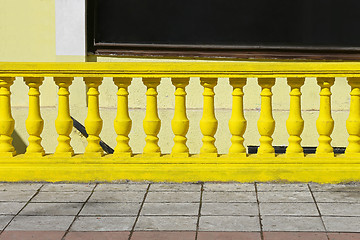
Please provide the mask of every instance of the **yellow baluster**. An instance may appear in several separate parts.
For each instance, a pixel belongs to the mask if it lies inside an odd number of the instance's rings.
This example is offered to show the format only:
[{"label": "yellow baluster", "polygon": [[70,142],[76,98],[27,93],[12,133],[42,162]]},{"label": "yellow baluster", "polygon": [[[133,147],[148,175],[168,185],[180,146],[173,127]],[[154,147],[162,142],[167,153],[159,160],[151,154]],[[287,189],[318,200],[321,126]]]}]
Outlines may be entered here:
[{"label": "yellow baluster", "polygon": [[128,136],[130,132],[132,126],[132,122],[129,116],[128,107],[128,87],[131,83],[132,78],[126,78],[114,77],[113,79],[115,84],[118,88],[117,97],[118,95],[118,100],[117,113],[116,117],[114,121],[114,127],[117,134],[117,139],[116,137],[117,144],[114,150],[114,155],[119,156],[132,156],[132,151],[129,145],[129,140],[130,140]]},{"label": "yellow baluster", "polygon": [[0,156],[5,157],[13,157],[16,153],[15,149],[12,144],[13,139],[11,136],[14,130],[15,122],[13,118],[11,113],[10,96],[11,92],[10,91],[10,86],[12,85],[15,78],[11,77],[1,77],[0,80]]},{"label": "yellow baluster", "polygon": [[189,121],[186,114],[186,93],[185,88],[189,83],[189,78],[172,78],[172,84],[176,87],[175,94],[175,110],[174,117],[171,122],[172,128],[175,135],[174,140],[174,145],[172,149],[171,156],[189,156],[189,149],[186,144],[187,139],[186,137],[189,127]]},{"label": "yellow baluster", "polygon": [[87,137],[88,144],[85,150],[85,156],[90,156],[99,157],[104,155],[103,150],[99,144],[100,140],[99,134],[100,135],[102,128],[103,122],[100,116],[99,109],[99,93],[98,88],[102,82],[102,77],[85,77],[84,80],[88,88],[87,94],[88,98],[88,112],[87,117],[85,120],[85,127],[88,134],[88,139]]},{"label": "yellow baluster", "polygon": [[286,150],[286,155],[291,157],[291,156],[295,157],[304,156],[303,149],[300,144],[302,140],[300,136],[303,130],[304,126],[304,121],[301,115],[301,93],[300,89],[304,82],[305,78],[288,78],[287,80],[288,84],[291,88],[290,95],[290,110],[289,117],[286,122],[286,125],[289,136],[290,135],[288,139],[289,145]]},{"label": "yellow baluster", "polygon": [[59,134],[58,139],[58,145],[55,151],[55,156],[74,156],[74,151],[70,143],[71,139],[70,134],[73,127],[73,122],[70,116],[69,103],[69,97],[70,93],[69,93],[68,89],[74,79],[71,77],[54,77],[54,82],[58,85],[59,89],[58,94],[59,98],[58,99],[58,115],[55,121],[55,125],[57,133]]},{"label": "yellow baluster", "polygon": [[318,141],[319,141],[319,145],[316,150],[316,155],[321,156],[334,156],[333,149],[331,145],[332,138],[330,136],[333,130],[334,126],[334,121],[331,115],[331,93],[330,88],[334,83],[334,78],[326,77],[317,78],[317,84],[321,87],[320,96],[320,107],[319,116],[316,122],[316,125],[319,136]]},{"label": "yellow baluster", "polygon": [[215,97],[214,88],[217,83],[217,78],[201,78],[200,84],[204,87],[203,97],[204,95],[204,100],[203,115],[200,121],[200,128],[203,135],[202,141],[203,145],[200,150],[200,154],[203,156],[217,156],[217,149],[214,144],[215,140],[214,136],[217,130],[218,125],[218,121],[215,117],[214,108],[214,95]]},{"label": "yellow baluster", "polygon": [[44,123],[43,119],[41,118],[40,109],[40,101],[39,97],[40,95],[39,88],[42,84],[44,79],[43,77],[24,77],[24,82],[28,85],[29,89],[28,96],[29,94],[29,112],[28,117],[25,122],[27,131],[29,135],[28,142],[29,140],[29,144],[26,150],[26,156],[44,156],[45,152],[41,144],[42,139],[40,136],[42,132]]},{"label": "yellow baluster", "polygon": [[351,94],[350,109],[349,116],[346,122],[346,127],[349,134],[349,139],[348,137],[349,144],[346,149],[345,154],[348,156],[359,156],[360,154],[360,78],[358,77],[350,77],[352,78],[348,78],[348,82],[351,87],[351,91],[350,96]]},{"label": "yellow baluster", "polygon": [[233,98],[232,109],[232,113],[231,117],[229,121],[229,128],[232,135],[231,140],[232,144],[229,150],[229,154],[238,156],[238,155],[242,156],[246,156],[246,150],[243,144],[244,140],[243,135],[245,133],[247,122],[244,117],[243,106],[243,98],[244,94],[243,92],[243,88],[246,84],[246,78],[229,78],[230,84],[233,88],[233,92],[232,94]]},{"label": "yellow baluster", "polygon": [[275,78],[258,78],[258,84],[262,87],[261,96],[261,108],[260,117],[257,123],[259,133],[261,134],[260,140],[260,144],[257,155],[260,157],[270,157],[275,156],[275,152],[272,146],[272,142],[273,140],[272,135],[275,129],[275,122],[272,115],[272,96],[271,87],[275,85]]},{"label": "yellow baluster", "polygon": [[146,97],[146,113],[145,118],[143,121],[143,127],[146,134],[147,135],[145,139],[146,144],[143,150],[143,155],[156,156],[160,156],[161,153],[160,148],[158,145],[159,138],[157,136],[160,130],[161,122],[158,116],[157,105],[157,98],[158,92],[157,94],[156,88],[160,83],[161,78],[143,78],[143,84],[147,86]]}]

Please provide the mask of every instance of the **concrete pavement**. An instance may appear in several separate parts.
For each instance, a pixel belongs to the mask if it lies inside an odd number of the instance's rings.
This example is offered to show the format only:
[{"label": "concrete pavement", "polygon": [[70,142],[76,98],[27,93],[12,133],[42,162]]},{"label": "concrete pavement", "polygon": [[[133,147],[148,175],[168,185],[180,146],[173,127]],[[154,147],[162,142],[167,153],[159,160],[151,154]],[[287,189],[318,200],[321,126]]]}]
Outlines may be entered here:
[{"label": "concrete pavement", "polygon": [[133,183],[102,184],[72,184],[28,183],[0,183],[0,240],[15,239],[59,240],[94,239],[153,239],[210,240],[214,239],[279,240],[285,239],[330,240],[360,240],[360,183],[331,185],[309,184],[258,183],[252,184],[220,183],[172,184],[150,183]]}]

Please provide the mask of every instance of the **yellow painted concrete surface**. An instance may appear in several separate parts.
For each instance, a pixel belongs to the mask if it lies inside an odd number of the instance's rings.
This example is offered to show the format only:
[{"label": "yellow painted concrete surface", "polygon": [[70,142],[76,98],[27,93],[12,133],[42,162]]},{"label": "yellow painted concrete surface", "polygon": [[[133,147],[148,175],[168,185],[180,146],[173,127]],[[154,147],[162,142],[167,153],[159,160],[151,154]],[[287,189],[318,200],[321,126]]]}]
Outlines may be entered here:
[{"label": "yellow painted concrete surface", "polygon": [[25,158],[21,155],[11,159],[0,159],[0,181],[43,181],[56,182],[61,181],[82,182],[117,181],[121,180],[167,182],[225,181],[255,182],[275,181],[333,183],[359,181],[360,162],[358,158],[343,158],[342,154],[334,158],[315,158],[309,155],[305,158],[283,158],[279,157],[267,158],[232,158],[228,157],[216,158],[204,158],[197,156],[186,158],[157,157],[153,158],[137,156],[130,158],[122,158],[110,156],[99,158],[93,158],[78,156],[71,158],[56,158],[49,156],[42,158]]}]

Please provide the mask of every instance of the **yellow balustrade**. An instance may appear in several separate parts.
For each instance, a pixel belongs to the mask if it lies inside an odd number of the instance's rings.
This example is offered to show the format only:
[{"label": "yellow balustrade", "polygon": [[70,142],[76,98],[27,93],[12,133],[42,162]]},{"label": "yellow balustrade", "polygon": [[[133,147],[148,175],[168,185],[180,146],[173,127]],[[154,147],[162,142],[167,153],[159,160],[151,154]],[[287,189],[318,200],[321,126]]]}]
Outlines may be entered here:
[{"label": "yellow balustrade", "polygon": [[316,154],[319,156],[333,156],[334,154],[333,149],[331,145],[332,138],[330,136],[333,130],[334,126],[334,121],[331,115],[331,93],[330,88],[334,83],[334,78],[328,77],[317,77],[317,82],[321,89],[320,92],[320,105],[319,116],[316,122],[316,126],[319,136],[318,140],[319,144],[316,150]]},{"label": "yellow balustrade", "polygon": [[103,122],[100,116],[99,107],[99,93],[98,88],[102,82],[102,77],[85,77],[84,80],[88,89],[87,93],[88,101],[88,114],[85,120],[85,127],[88,134],[87,140],[88,144],[85,149],[85,155],[90,156],[94,156],[99,157],[104,155],[104,152],[100,145],[100,138],[99,136],[101,132],[102,128]]},{"label": "yellow balustrade", "polygon": [[243,97],[244,95],[243,88],[246,84],[246,78],[230,78],[229,80],[230,84],[233,88],[233,92],[232,94],[233,98],[232,109],[232,113],[231,117],[229,121],[229,128],[232,135],[231,140],[232,144],[229,150],[229,155],[242,156],[246,156],[246,149],[243,144],[244,140],[243,135],[245,132],[247,123],[244,117],[243,106]]},{"label": "yellow balustrade", "polygon": [[[0,63],[0,181],[49,181],[53,182],[66,181],[78,182],[131,180],[136,181],[157,181],[186,182],[209,181],[237,181],[242,182],[283,181],[333,183],[356,181],[360,181],[360,62],[330,62],[282,61],[186,62],[71,63]],[[351,88],[350,99],[350,110],[346,125],[349,136],[345,154],[334,154],[331,144],[334,124],[331,114],[331,89],[336,77],[346,77]],[[319,136],[319,144],[315,154],[304,154],[301,144],[304,125],[302,114],[301,89],[306,82],[306,77],[316,77],[320,89],[320,109],[316,125]],[[82,77],[87,87],[88,113],[85,122],[88,143],[84,153],[75,154],[70,142],[72,126],[69,103],[69,89],[74,77]],[[40,87],[45,77],[53,77],[58,88],[58,114],[54,124],[58,135],[58,145],[54,153],[46,154],[41,144],[41,135],[44,123],[40,113]],[[100,138],[103,122],[100,116],[99,101],[99,89],[104,77],[112,77],[117,89],[117,109],[114,125],[116,135],[116,145],[113,154],[105,154],[100,145]],[[290,100],[289,115],[285,125],[289,136],[286,154],[276,154],[272,145],[275,126],[272,108],[272,88],[279,77],[286,77],[290,90]],[[25,154],[16,154],[12,142],[12,135],[17,126],[21,126],[21,121],[13,118],[11,112],[10,89],[15,77],[22,77],[29,88],[29,115],[25,122],[26,128],[29,135],[29,143]],[[142,78],[146,88],[146,111],[143,123],[146,145],[141,153],[133,153],[129,145],[129,134],[138,128],[132,129],[132,121],[129,116],[128,89],[133,78]],[[215,96],[214,89],[219,79],[229,78],[229,83],[232,88],[232,112],[228,124],[231,135],[231,145],[227,154],[219,155],[215,143],[215,135],[218,125],[218,121],[215,116]],[[175,91],[175,109],[171,125],[174,136],[174,145],[170,153],[162,153],[158,144],[161,124],[158,114],[157,103],[157,88],[162,77],[171,78]],[[200,78],[200,83],[203,87],[203,107],[200,129],[203,136],[199,155],[189,154],[189,146],[187,135],[189,128],[186,105],[186,88],[191,77]],[[247,121],[244,116],[244,95],[255,93],[247,92],[247,85],[255,76],[258,80],[258,84],[261,88],[260,100],[261,108],[256,130],[250,123],[256,120],[250,118],[252,113],[247,112]],[[260,134],[260,144],[257,154],[246,154],[247,137],[256,131]],[[278,130],[285,131],[284,125],[277,123]]]},{"label": "yellow balustrade", "polygon": [[71,77],[55,77],[54,80],[57,85],[58,85],[59,89],[58,94],[59,98],[58,99],[58,116],[55,121],[55,125],[58,135],[59,133],[58,142],[58,146],[56,147],[55,154],[57,156],[64,156],[70,157],[74,155],[74,151],[70,143],[71,140],[70,135],[73,126],[73,122],[70,116],[69,99],[70,94],[68,89],[74,79]]},{"label": "yellow balustrade", "polygon": [[215,97],[214,88],[217,83],[217,78],[201,78],[200,81],[201,84],[204,88],[203,97],[204,95],[203,115],[200,121],[200,128],[203,135],[202,140],[203,144],[200,150],[200,154],[203,156],[217,156],[217,149],[215,145],[215,138],[214,136],[217,130],[218,122],[215,116],[214,107],[214,95]]},{"label": "yellow balustrade", "polygon": [[175,135],[174,140],[174,145],[172,149],[171,154],[173,156],[181,157],[185,157],[189,156],[189,149],[186,144],[187,139],[186,137],[189,127],[189,120],[186,114],[186,93],[185,88],[189,83],[189,78],[172,78],[172,84],[176,87],[175,94],[175,106],[174,117],[171,122],[172,129]]},{"label": "yellow balustrade", "polygon": [[41,135],[43,129],[44,123],[40,113],[40,97],[39,99],[40,93],[39,88],[42,84],[44,79],[43,77],[24,77],[24,82],[28,85],[29,89],[28,96],[29,94],[29,110],[28,117],[25,122],[27,131],[29,135],[28,142],[29,140],[29,144],[26,150],[26,155],[31,157],[34,156],[42,156],[46,154],[41,144],[42,139],[40,135]]},{"label": "yellow balustrade", "polygon": [[143,127],[146,134],[147,135],[145,139],[146,144],[143,150],[143,155],[154,156],[160,156],[161,153],[160,148],[158,145],[159,138],[157,136],[160,130],[161,122],[158,116],[157,105],[157,96],[158,94],[156,88],[160,83],[161,78],[143,78],[143,84],[147,86],[146,97],[146,113],[145,118],[143,121]]},{"label": "yellow balustrade", "polygon": [[275,129],[275,121],[272,115],[272,94],[271,89],[275,84],[275,78],[258,78],[258,84],[262,87],[261,94],[261,106],[260,117],[257,123],[258,129],[261,136],[259,142],[260,140],[260,146],[259,146],[257,155],[260,157],[271,157],[275,156],[275,151],[272,145],[273,140],[272,135]]},{"label": "yellow balustrade", "polygon": [[118,97],[117,115],[114,121],[114,127],[117,134],[117,139],[116,137],[117,144],[114,150],[114,154],[117,156],[132,156],[132,151],[129,145],[129,140],[130,140],[128,136],[131,130],[132,122],[129,116],[128,107],[128,87],[131,83],[132,78],[113,78],[114,82],[118,89],[117,95]]},{"label": "yellow balustrade", "polygon": [[301,145],[301,140],[302,140],[300,136],[303,130],[304,126],[304,121],[301,115],[301,93],[300,89],[306,79],[302,78],[288,78],[287,80],[288,84],[291,88],[290,95],[290,108],[289,117],[286,122],[286,125],[289,136],[290,135],[288,139],[289,143],[288,148],[287,146],[286,152],[287,156],[291,157],[304,156],[303,149]]},{"label": "yellow balustrade", "polygon": [[358,77],[354,77],[352,78],[348,78],[348,82],[351,87],[351,91],[350,95],[351,95],[349,116],[346,122],[346,127],[349,134],[349,139],[348,137],[349,144],[347,147],[345,152],[347,156],[359,156],[360,154],[360,78]]},{"label": "yellow balustrade", "polygon": [[0,80],[0,156],[5,157],[13,157],[16,153],[15,149],[12,144],[13,137],[10,137],[14,130],[15,122],[13,118],[11,113],[10,96],[10,86],[12,85],[15,78],[13,77],[2,77]]}]

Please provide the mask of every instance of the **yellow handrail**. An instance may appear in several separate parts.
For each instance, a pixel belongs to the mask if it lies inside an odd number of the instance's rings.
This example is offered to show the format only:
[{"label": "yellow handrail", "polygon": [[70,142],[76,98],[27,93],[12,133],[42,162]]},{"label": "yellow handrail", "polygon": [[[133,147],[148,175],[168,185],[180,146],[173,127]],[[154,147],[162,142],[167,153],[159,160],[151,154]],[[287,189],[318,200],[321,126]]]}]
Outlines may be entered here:
[{"label": "yellow handrail", "polygon": [[77,63],[22,63],[0,62],[0,77],[15,77],[19,76],[26,77],[65,77],[69,76],[74,77],[172,77],[257,77],[261,78],[274,77],[359,77],[360,75],[360,62],[323,62],[317,61],[309,62],[295,61],[291,62],[249,61],[244,62],[139,62],[99,63],[95,62]]}]

